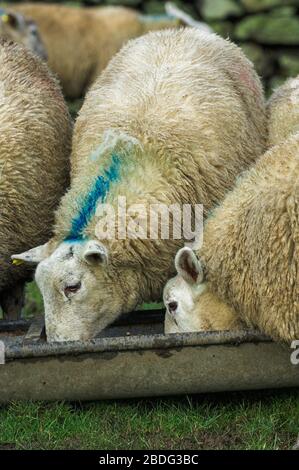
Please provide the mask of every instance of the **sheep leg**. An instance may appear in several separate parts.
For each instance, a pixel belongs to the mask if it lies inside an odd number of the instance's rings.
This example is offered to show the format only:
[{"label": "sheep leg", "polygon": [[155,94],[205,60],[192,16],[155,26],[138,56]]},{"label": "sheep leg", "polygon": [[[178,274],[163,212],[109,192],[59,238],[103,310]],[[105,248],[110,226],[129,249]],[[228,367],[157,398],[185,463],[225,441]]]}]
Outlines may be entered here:
[{"label": "sheep leg", "polygon": [[1,295],[0,304],[2,308],[5,320],[16,320],[20,318],[22,310],[24,306],[25,300],[24,283],[19,283],[13,287],[2,292],[1,291]]}]

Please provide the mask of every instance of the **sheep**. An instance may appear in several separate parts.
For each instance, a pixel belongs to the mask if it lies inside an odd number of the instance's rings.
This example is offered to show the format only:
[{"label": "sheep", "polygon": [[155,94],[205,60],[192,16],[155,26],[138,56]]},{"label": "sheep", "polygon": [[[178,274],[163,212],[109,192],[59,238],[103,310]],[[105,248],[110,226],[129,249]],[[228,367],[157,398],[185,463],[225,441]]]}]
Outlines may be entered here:
[{"label": "sheep", "polygon": [[[240,181],[240,186],[229,195],[225,208],[218,209],[213,213],[205,231],[205,246],[202,250],[202,259],[207,251],[213,262],[213,269],[216,269],[216,262],[221,264],[222,280],[217,277],[221,275],[215,272],[213,284],[203,279],[203,267],[193,251],[186,247],[180,250],[177,254],[175,261],[178,276],[169,280],[164,289],[164,302],[166,309],[164,329],[166,334],[171,333],[190,331],[233,329],[239,327],[245,326],[254,326],[264,330],[265,317],[271,312],[265,303],[262,311],[263,319],[261,323],[258,318],[259,299],[266,290],[265,282],[270,282],[267,270],[261,271],[259,267],[260,259],[252,259],[254,251],[250,254],[248,240],[250,235],[252,244],[261,245],[260,251],[267,260],[269,244],[263,247],[260,240],[259,227],[249,228],[250,217],[257,217],[261,204],[266,204],[259,216],[261,221],[269,209],[273,208],[273,217],[280,217],[276,210],[275,201],[271,204],[273,186],[280,184],[277,178],[281,165],[290,145],[294,145],[289,165],[292,169],[292,161],[296,162],[296,147],[298,139],[299,116],[297,102],[299,95],[299,79],[289,80],[273,93],[267,108],[269,123],[268,147],[281,143],[278,147],[262,157],[261,161],[269,161],[276,155],[278,159],[274,166],[273,175],[262,167],[260,162]],[[271,324],[266,331],[272,338],[289,339],[292,336],[276,331]],[[233,239],[230,254],[234,261],[229,260],[221,253],[223,248],[221,235],[228,245]],[[245,279],[238,279],[238,272],[242,274],[242,260],[247,256],[246,263],[252,267]],[[291,304],[292,295],[297,295],[295,291],[289,293],[287,305],[292,319],[296,318],[296,305]],[[246,310],[245,294],[256,300],[255,309],[249,306],[249,313],[243,318],[242,312]],[[277,307],[276,316],[282,324],[288,322],[287,316],[280,318],[277,312],[280,307],[272,294],[271,299]],[[261,186],[266,199],[259,202],[258,191]],[[282,186],[282,194],[276,193],[277,208],[285,190]],[[243,255],[235,261],[233,255],[238,248]],[[230,275],[233,279],[228,301],[226,291],[231,280]],[[220,299],[214,285],[220,281]],[[237,311],[233,308],[233,295],[237,299],[236,303]],[[239,240],[244,240],[244,246],[238,247]],[[214,246],[214,233],[219,230]],[[286,259],[282,269],[288,270]],[[217,247],[219,253],[210,254]],[[220,227],[220,220],[225,220],[224,225]],[[259,288],[261,279],[264,279],[263,286]],[[269,234],[265,228],[264,239]],[[255,280],[254,269],[259,275]],[[290,137],[294,138],[294,143],[289,142]],[[269,188],[263,188],[266,182]],[[277,275],[282,277],[281,270]],[[208,261],[208,271],[211,265]],[[200,249],[196,254],[201,255]],[[269,284],[270,293],[272,288]]]},{"label": "sheep", "polygon": [[72,127],[66,106],[57,83],[49,73],[47,67],[43,62],[22,46],[1,40],[0,45],[0,303],[6,318],[15,319],[20,316],[25,280],[32,277],[32,270],[24,266],[12,266],[10,257],[14,252],[27,249],[34,244],[45,242],[50,235],[54,219],[54,211],[68,184],[69,170],[69,159]]},{"label": "sheep", "polygon": [[15,13],[9,10],[0,7],[0,39],[6,39],[17,43],[22,44],[44,60],[46,60],[47,54],[39,33],[37,26],[33,21],[25,17],[19,13]]},{"label": "sheep", "polygon": [[286,140],[291,134],[299,131],[299,75],[295,78],[291,78],[289,79],[273,93],[267,105],[268,121],[269,130],[268,145],[270,147]]},{"label": "sheep", "polygon": [[[196,307],[192,317],[186,307],[174,308],[171,303],[178,297],[181,305],[186,296],[182,288],[170,291],[166,285],[165,297],[168,313],[175,320],[178,312],[180,320],[180,331],[184,331],[184,324],[189,319],[188,329],[196,330],[202,315],[209,318],[211,323],[224,323],[224,329],[230,329],[230,321],[226,322],[223,312],[228,308],[249,328],[255,327],[275,340],[288,343],[299,337],[299,177],[299,134],[295,133],[284,142],[272,147],[260,158],[254,167],[244,174],[234,189],[226,197],[221,205],[213,211],[205,226],[203,247],[197,253],[200,258],[198,271],[202,271],[204,265],[206,273],[206,283],[198,282],[193,290],[192,300]],[[222,303],[216,309],[207,304],[203,294],[207,291]],[[172,332],[171,328],[165,321],[165,332]],[[192,265],[191,261],[185,262],[186,270]]]},{"label": "sheep", "polygon": [[[228,301],[239,313],[248,326],[255,326],[274,339],[288,341],[298,338],[299,330],[299,268],[298,264],[299,246],[299,213],[298,209],[299,169],[299,137],[296,133],[286,141],[273,147],[260,159],[256,165],[227,197],[222,205],[206,225],[202,260],[208,267],[209,282],[219,297]],[[221,224],[221,243],[216,233]],[[221,256],[220,251],[219,241],[221,245]]]},{"label": "sheep", "polygon": [[13,6],[13,10],[21,13],[35,20],[38,25],[47,50],[49,67],[56,73],[60,80],[66,98],[73,99],[79,98],[83,95],[99,74],[106,66],[115,53],[119,51],[123,44],[128,40],[141,35],[151,30],[178,26],[178,19],[166,18],[158,19],[141,15],[136,11],[123,7],[117,7],[77,8],[55,4],[27,3]]},{"label": "sheep", "polygon": [[212,292],[204,278],[204,272],[201,265],[192,249],[188,247],[184,247],[179,250],[175,258],[175,264],[177,275],[168,281],[163,292],[163,299],[166,310],[164,326],[164,334],[187,332],[240,329],[244,326],[235,311]]},{"label": "sheep", "polygon": [[[220,201],[232,186],[238,174],[247,167],[264,151],[266,143],[266,117],[263,90],[252,65],[237,46],[213,34],[206,34],[192,28],[151,33],[131,41],[115,56],[88,93],[75,126],[71,162],[71,187],[62,200],[56,215],[55,234],[46,244],[12,257],[17,260],[38,264],[35,277],[44,299],[46,328],[48,341],[83,340],[93,337],[121,314],[130,311],[143,301],[160,300],[164,283],[173,272],[172,258],[184,240],[151,236],[149,228],[145,226],[145,236],[135,237],[131,224],[135,217],[145,223],[151,208],[155,215],[158,211],[156,204],[167,206],[189,204],[193,207],[200,201],[204,206],[204,215]],[[136,215],[126,211],[123,218],[123,199]],[[102,230],[105,220],[111,230],[106,233]],[[122,217],[112,218],[112,210]],[[140,205],[146,209],[139,214]],[[130,236],[123,232],[124,225]]]}]

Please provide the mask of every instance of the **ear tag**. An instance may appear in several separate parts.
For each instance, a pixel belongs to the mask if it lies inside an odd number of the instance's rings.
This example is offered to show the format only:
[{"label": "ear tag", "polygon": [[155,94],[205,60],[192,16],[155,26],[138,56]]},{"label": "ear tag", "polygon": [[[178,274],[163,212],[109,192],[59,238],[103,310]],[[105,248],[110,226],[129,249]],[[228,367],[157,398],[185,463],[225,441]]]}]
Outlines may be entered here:
[{"label": "ear tag", "polygon": [[22,260],[16,259],[15,258],[12,262],[13,265],[18,266],[24,264],[24,261]]},{"label": "ear tag", "polygon": [[5,14],[1,16],[3,22],[5,23],[9,23],[9,16],[6,14]]}]

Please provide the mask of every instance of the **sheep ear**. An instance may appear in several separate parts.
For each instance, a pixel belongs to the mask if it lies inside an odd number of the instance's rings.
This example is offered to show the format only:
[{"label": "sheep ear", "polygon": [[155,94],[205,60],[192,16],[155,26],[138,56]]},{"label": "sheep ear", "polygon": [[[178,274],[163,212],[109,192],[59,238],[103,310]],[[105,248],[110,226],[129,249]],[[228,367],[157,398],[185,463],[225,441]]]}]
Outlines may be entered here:
[{"label": "sheep ear", "polygon": [[49,242],[47,243],[39,246],[29,250],[20,254],[15,254],[11,256],[12,261],[13,259],[13,264],[17,265],[22,263],[37,264],[44,260],[45,259],[49,256]]},{"label": "sheep ear", "polygon": [[183,277],[186,282],[190,284],[200,284],[203,280],[204,276],[202,267],[195,254],[190,248],[186,247],[180,249],[177,254],[175,258],[175,266],[178,274]]},{"label": "sheep ear", "polygon": [[108,264],[108,251],[106,247],[97,241],[95,240],[89,240],[86,245],[83,253],[83,257],[88,264]]}]

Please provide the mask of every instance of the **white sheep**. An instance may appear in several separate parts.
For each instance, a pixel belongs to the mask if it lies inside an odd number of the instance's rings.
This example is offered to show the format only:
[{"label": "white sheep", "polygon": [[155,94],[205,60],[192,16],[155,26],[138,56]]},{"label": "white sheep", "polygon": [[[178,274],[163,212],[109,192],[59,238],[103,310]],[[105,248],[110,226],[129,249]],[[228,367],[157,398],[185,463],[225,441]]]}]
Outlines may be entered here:
[{"label": "white sheep", "polygon": [[[246,173],[208,220],[204,232],[204,247],[198,252],[201,262],[190,249],[185,248],[178,252],[176,260],[178,275],[167,283],[164,290],[164,301],[166,306],[165,333],[217,329],[230,329],[243,325],[258,328],[275,339],[289,341],[297,338],[299,334],[299,270],[298,261],[299,239],[299,206],[298,202],[299,160],[299,115],[298,111],[299,79],[295,78],[289,80],[273,93],[268,105],[269,121],[269,145],[271,149],[261,157],[253,168]],[[207,280],[203,283],[201,261],[206,262]],[[190,276],[185,273],[189,270],[194,274]]]},{"label": "white sheep", "polygon": [[[214,34],[206,34],[192,28],[152,33],[130,42],[116,55],[88,93],[76,124],[73,139],[71,188],[62,201],[56,217],[55,236],[45,245],[13,258],[38,263],[36,278],[44,299],[48,341],[88,339],[94,336],[122,313],[134,309],[141,301],[160,300],[164,283],[173,272],[172,259],[177,249],[184,243],[182,239],[153,237],[145,230],[147,238],[124,237],[116,231],[111,238],[103,239],[98,230],[102,220],[98,210],[103,202],[115,211],[118,207],[119,199],[125,197],[127,207],[143,204],[146,213],[142,223],[155,202],[166,206],[203,203],[205,214],[223,198],[228,189],[232,187],[238,174],[252,163],[265,149],[266,129],[264,98],[260,82],[250,63],[238,47]],[[122,224],[117,219],[110,229],[118,229]],[[128,216],[123,224],[130,231],[131,222]]]},{"label": "white sheep", "polygon": [[57,82],[50,74],[46,65],[22,46],[0,41],[0,304],[9,319],[17,318],[20,314],[22,306],[24,281],[32,276],[32,271],[24,266],[13,266],[10,257],[14,252],[28,249],[33,244],[44,243],[51,234],[55,209],[68,184],[69,178],[69,159],[72,127],[69,115]]}]

